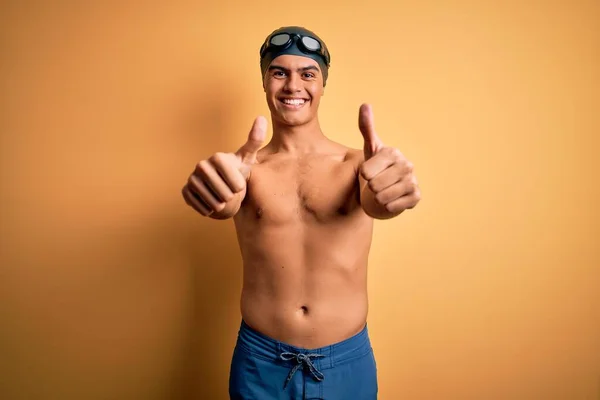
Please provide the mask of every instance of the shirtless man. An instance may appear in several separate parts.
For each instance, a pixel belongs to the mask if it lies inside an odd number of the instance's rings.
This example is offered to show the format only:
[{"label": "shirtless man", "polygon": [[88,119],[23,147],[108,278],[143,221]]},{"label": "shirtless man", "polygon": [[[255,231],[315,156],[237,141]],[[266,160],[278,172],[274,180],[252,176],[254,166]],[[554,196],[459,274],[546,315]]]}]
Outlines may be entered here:
[{"label": "shirtless man", "polygon": [[367,266],[374,219],[392,218],[417,205],[420,195],[412,165],[397,149],[385,146],[375,133],[371,108],[367,105],[360,106],[358,124],[364,139],[364,150],[356,150],[334,142],[325,137],[319,125],[318,108],[327,78],[330,56],[324,42],[312,32],[300,27],[285,27],[277,30],[268,36],[260,52],[264,88],[273,126],[272,140],[262,148],[266,135],[267,120],[261,116],[255,120],[246,143],[235,153],[218,153],[198,163],[182,191],[186,203],[202,215],[217,219],[233,218],[243,260],[243,287],[241,297],[242,322],[231,365],[229,394],[232,399],[286,399],[369,400],[377,398],[377,379],[375,362],[367,331]]}]

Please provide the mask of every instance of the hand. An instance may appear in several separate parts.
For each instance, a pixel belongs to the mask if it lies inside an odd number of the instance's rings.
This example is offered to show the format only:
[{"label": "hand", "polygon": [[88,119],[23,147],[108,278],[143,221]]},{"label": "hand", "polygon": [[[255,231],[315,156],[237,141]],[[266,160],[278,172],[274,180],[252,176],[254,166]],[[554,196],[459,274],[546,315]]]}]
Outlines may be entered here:
[{"label": "hand", "polygon": [[374,200],[377,206],[384,207],[387,212],[397,214],[406,209],[414,208],[420,200],[420,192],[416,178],[413,173],[413,165],[398,149],[385,146],[375,132],[372,108],[364,103],[359,109],[359,127],[364,139],[364,162],[360,168],[360,173],[367,183],[374,196]]},{"label": "hand", "polygon": [[224,210],[228,202],[234,199],[235,195],[244,191],[251,172],[252,165],[256,163],[257,154],[265,139],[267,123],[265,117],[258,117],[254,122],[247,141],[236,153],[216,153],[208,159],[199,162],[182,190],[182,194],[187,204],[204,216],[208,216],[215,212],[219,212]]}]

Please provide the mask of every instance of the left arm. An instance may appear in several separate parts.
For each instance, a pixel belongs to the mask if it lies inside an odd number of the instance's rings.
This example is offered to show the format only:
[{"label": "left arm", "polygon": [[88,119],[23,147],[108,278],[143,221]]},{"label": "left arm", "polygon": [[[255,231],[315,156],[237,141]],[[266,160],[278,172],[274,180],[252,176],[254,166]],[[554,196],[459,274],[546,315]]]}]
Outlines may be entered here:
[{"label": "left arm", "polygon": [[361,164],[358,175],[361,205],[366,214],[376,219],[388,219],[398,216],[407,209],[413,209],[421,199],[420,190],[415,176],[413,164],[402,155],[399,150],[388,147],[382,147],[373,157]]},{"label": "left arm", "polygon": [[363,160],[359,168],[359,177],[360,199],[362,207],[366,214],[377,219],[390,219],[400,214],[405,210],[415,207],[420,200],[420,192],[416,178],[413,173],[413,164],[405,158],[403,154],[396,148],[385,146],[375,131],[372,109],[368,104],[363,104],[359,111],[359,128],[364,139]]}]

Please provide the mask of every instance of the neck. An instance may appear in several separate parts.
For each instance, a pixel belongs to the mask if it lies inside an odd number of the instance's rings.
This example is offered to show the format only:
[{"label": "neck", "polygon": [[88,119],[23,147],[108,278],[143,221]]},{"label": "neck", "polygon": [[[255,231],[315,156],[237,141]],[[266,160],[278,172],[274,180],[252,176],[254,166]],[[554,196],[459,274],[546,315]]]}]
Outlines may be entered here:
[{"label": "neck", "polygon": [[327,139],[321,130],[318,118],[315,118],[304,125],[296,126],[287,125],[279,121],[272,120],[273,132],[272,138],[268,146],[272,148],[274,152],[278,153],[303,154],[313,152],[323,144]]}]

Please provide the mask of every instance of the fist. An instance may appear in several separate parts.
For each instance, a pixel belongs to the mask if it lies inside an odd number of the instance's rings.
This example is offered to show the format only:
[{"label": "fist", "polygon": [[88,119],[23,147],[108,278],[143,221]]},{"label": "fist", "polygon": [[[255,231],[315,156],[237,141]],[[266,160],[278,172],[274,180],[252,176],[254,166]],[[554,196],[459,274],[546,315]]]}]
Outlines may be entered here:
[{"label": "fist", "polygon": [[228,203],[234,199],[235,195],[246,190],[246,183],[249,178],[252,166],[256,163],[257,154],[265,139],[267,122],[264,117],[258,117],[254,122],[246,143],[235,153],[216,153],[209,158],[199,162],[182,190],[182,194],[187,204],[202,215],[207,216],[224,210]]},{"label": "fist", "polygon": [[420,200],[420,192],[416,178],[413,172],[413,164],[405,158],[403,154],[396,148],[385,146],[376,133],[374,126],[374,120],[371,107],[364,103],[359,110],[359,128],[364,139],[364,154],[365,160],[360,169],[360,174],[368,184],[368,188],[373,194],[374,201],[379,208],[383,207],[389,213],[396,214],[408,209],[415,207]]}]

